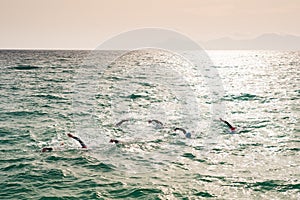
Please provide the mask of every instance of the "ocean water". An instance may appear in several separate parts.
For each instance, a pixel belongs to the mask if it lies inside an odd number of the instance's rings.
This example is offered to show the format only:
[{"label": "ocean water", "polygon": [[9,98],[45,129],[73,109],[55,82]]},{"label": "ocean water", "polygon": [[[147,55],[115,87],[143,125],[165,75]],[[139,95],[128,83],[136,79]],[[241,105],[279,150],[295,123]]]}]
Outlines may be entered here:
[{"label": "ocean water", "polygon": [[[199,199],[203,198],[216,199],[300,199],[300,129],[299,124],[300,112],[300,52],[278,51],[208,51],[203,60],[203,66],[196,66],[184,56],[192,52],[186,52],[181,55],[161,50],[145,49],[125,53],[120,51],[38,51],[0,50],[0,57],[0,144],[0,199]],[[71,133],[81,138],[88,145],[88,150],[82,150],[77,142],[67,137],[66,133]],[[237,133],[231,134],[225,124],[219,121],[220,116],[237,127]],[[174,131],[176,127],[183,128],[191,133],[191,138],[186,138],[181,131]],[[155,119],[164,123],[163,127],[148,123],[148,119]],[[55,151],[42,153],[42,147],[53,147]],[[119,139],[123,144],[110,144],[109,139]],[[118,121],[128,119],[119,127],[115,125]]]}]

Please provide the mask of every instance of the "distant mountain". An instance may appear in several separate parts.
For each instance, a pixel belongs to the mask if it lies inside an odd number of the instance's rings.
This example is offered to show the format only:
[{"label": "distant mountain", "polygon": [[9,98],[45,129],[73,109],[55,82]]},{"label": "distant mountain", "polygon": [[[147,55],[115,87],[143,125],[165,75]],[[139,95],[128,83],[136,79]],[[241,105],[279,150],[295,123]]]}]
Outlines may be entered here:
[{"label": "distant mountain", "polygon": [[288,35],[282,35],[276,34],[270,33],[272,34],[264,34],[260,36],[253,39],[238,40],[227,37],[222,38],[215,40],[211,40],[201,44],[203,45],[205,49],[224,50],[300,50],[300,36]]}]

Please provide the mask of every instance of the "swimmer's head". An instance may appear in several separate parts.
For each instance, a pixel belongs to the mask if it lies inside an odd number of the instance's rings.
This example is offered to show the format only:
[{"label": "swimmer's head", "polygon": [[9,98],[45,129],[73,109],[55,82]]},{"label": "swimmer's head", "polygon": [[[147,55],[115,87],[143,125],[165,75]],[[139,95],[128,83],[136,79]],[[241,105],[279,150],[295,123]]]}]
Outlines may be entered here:
[{"label": "swimmer's head", "polygon": [[113,143],[119,143],[119,141],[114,139],[112,139],[108,142]]},{"label": "swimmer's head", "polygon": [[188,132],[185,134],[186,138],[191,138],[191,134],[192,133]]},{"label": "swimmer's head", "polygon": [[68,133],[67,135],[68,137],[72,137],[74,136],[70,133]]},{"label": "swimmer's head", "polygon": [[230,133],[235,134],[236,132],[236,127],[232,127],[231,129],[230,127]]},{"label": "swimmer's head", "polygon": [[53,148],[51,147],[46,147],[42,149],[42,152],[49,152],[53,151]]}]

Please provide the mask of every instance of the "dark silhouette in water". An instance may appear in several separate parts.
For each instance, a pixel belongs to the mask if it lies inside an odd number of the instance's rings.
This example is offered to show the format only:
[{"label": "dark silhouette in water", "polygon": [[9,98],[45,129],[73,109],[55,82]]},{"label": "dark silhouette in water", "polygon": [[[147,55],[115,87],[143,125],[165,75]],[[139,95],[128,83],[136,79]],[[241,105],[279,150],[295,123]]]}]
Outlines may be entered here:
[{"label": "dark silhouette in water", "polygon": [[122,120],[116,124],[116,126],[120,126],[121,124],[125,122],[130,121],[130,119],[125,119],[123,120]]},{"label": "dark silhouette in water", "polygon": [[148,120],[148,123],[152,123],[159,127],[163,127],[163,123],[157,120],[153,119],[154,120]]},{"label": "dark silhouette in water", "polygon": [[87,147],[81,139],[77,137],[72,135],[73,134],[68,133],[68,135],[67,133],[68,137],[70,137],[74,139],[79,142],[82,148],[87,148]]},{"label": "dark silhouette in water", "polygon": [[44,147],[46,148],[42,148],[42,152],[49,152],[53,151],[53,148],[51,147]]},{"label": "dark silhouette in water", "polygon": [[[158,128],[162,128],[163,127],[163,123],[161,121],[154,119],[150,120],[148,120],[148,123],[150,123],[154,125]],[[175,128],[174,131],[175,131],[179,130],[183,132],[186,138],[191,138],[191,133],[187,132],[185,129],[181,128]],[[122,144],[124,144],[124,142],[119,141],[121,140],[114,139],[110,139],[109,143]],[[119,126],[125,122],[129,121],[129,119],[126,119],[122,120],[115,125],[118,126]]]},{"label": "dark silhouette in water", "polygon": [[175,128],[174,131],[175,131],[179,130],[183,132],[186,138],[191,138],[191,133],[187,132],[185,129],[181,128]]},{"label": "dark silhouette in water", "polygon": [[220,120],[220,121],[224,122],[230,129],[230,130],[233,134],[236,130],[236,127],[234,127],[228,122],[227,121],[222,119],[221,117]]},{"label": "dark silhouette in water", "polygon": [[[81,139],[77,137],[72,135],[73,134],[68,133],[67,136],[72,138],[79,142],[82,148],[87,148],[87,147]],[[50,152],[54,150],[54,148],[52,147],[45,147],[40,151],[45,152]],[[64,145],[63,141],[61,144],[62,145]]]},{"label": "dark silhouette in water", "polygon": [[[152,119],[154,120],[148,120],[148,123],[153,123],[154,124],[162,127],[163,125],[163,123],[158,120]],[[116,126],[120,126],[121,125],[125,122],[130,121],[130,119],[124,119],[120,121],[116,124]]]},{"label": "dark silhouette in water", "polygon": [[121,142],[120,141],[115,139],[112,139],[108,142],[113,143],[117,144]]}]

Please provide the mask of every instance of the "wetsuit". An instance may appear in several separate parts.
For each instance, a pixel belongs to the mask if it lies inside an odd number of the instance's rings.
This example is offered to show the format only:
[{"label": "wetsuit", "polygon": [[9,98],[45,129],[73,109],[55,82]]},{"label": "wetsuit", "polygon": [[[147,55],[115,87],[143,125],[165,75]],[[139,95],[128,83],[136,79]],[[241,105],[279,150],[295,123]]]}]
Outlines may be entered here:
[{"label": "wetsuit", "polygon": [[111,143],[115,143],[116,144],[120,143],[120,141],[115,139],[111,139],[110,142]]},{"label": "wetsuit", "polygon": [[73,134],[68,133],[67,135],[72,138],[79,142],[82,148],[87,148],[87,147],[81,139],[77,137],[72,135]]},{"label": "wetsuit", "polygon": [[237,129],[234,127],[228,122],[222,119],[219,119],[226,124],[230,129],[231,131],[235,131]]},{"label": "wetsuit", "polygon": [[121,124],[125,122],[130,121],[129,119],[125,119],[123,120],[122,120],[116,124],[116,126],[120,126]]},{"label": "wetsuit", "polygon": [[148,120],[148,123],[156,122],[154,123],[158,124],[156,125],[163,126],[163,123],[159,121],[154,119],[155,120]]},{"label": "wetsuit", "polygon": [[53,151],[53,148],[51,147],[46,147],[42,149],[42,152],[49,152]]},{"label": "wetsuit", "polygon": [[231,124],[226,121],[223,122],[227,124],[227,125],[231,130],[235,129]]},{"label": "wetsuit", "polygon": [[183,132],[186,138],[191,138],[191,133],[187,132],[185,129],[181,128],[175,128],[174,131],[175,131],[179,130]]}]

